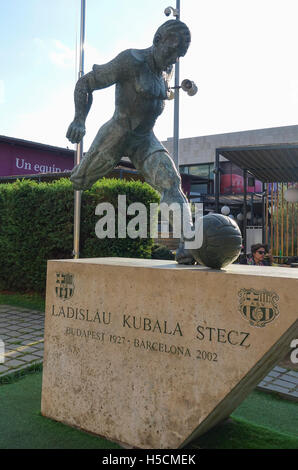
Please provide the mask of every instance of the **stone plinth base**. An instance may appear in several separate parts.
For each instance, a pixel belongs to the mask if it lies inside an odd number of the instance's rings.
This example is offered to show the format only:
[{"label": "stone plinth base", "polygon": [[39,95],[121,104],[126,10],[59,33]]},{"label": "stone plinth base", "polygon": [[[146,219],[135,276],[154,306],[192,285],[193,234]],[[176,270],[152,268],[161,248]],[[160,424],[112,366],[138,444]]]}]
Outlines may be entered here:
[{"label": "stone plinth base", "polygon": [[179,266],[175,262],[116,258],[48,261],[44,365],[42,393],[42,415],[136,448],[180,448],[228,416],[286,353],[293,338],[297,337],[298,271],[287,268],[256,267],[232,265],[222,271],[190,266]]}]

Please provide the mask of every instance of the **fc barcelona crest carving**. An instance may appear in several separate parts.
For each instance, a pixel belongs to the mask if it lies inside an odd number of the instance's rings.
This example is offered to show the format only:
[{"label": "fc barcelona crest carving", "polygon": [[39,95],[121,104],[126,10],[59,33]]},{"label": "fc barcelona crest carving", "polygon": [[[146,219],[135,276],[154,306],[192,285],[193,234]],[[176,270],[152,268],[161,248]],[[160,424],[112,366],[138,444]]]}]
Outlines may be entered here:
[{"label": "fc barcelona crest carving", "polygon": [[239,310],[243,318],[249,322],[251,326],[264,327],[268,323],[272,322],[279,314],[277,302],[279,300],[279,296],[274,292],[272,292],[265,290],[260,291],[253,288],[247,289],[242,288],[238,293],[240,300]]},{"label": "fc barcelona crest carving", "polygon": [[74,275],[69,273],[56,273],[56,287],[55,285],[56,296],[63,300],[66,300],[72,297],[74,292]]}]

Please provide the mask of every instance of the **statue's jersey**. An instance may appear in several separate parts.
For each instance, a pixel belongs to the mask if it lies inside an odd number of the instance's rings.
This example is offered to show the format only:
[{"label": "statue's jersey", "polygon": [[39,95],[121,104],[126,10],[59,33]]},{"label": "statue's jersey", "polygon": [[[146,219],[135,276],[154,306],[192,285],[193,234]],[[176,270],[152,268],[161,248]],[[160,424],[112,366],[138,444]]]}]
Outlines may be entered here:
[{"label": "statue's jersey", "polygon": [[112,61],[104,65],[94,65],[93,70],[95,77],[95,83],[101,85],[104,75],[108,74],[107,80],[114,76],[114,82],[116,82],[116,88],[115,111],[113,119],[120,122],[124,132],[133,131],[134,134],[141,135],[148,133],[153,129],[156,119],[163,111],[169,90],[168,83],[171,74],[165,72],[159,75],[153,71],[153,67],[150,61],[153,61],[148,49],[143,50],[129,49],[121,53]]}]

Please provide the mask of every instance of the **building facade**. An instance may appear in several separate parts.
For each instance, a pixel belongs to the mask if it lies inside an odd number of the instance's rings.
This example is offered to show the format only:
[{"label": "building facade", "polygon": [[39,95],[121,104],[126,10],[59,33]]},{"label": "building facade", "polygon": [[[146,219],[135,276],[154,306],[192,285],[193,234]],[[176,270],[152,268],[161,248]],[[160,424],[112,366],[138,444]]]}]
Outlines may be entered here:
[{"label": "building facade", "polygon": [[[245,131],[188,138],[179,139],[179,167],[183,182],[183,186],[188,196],[192,199],[204,195],[209,195],[214,194],[214,166],[216,149],[224,147],[240,147],[252,145],[275,144],[283,144],[298,143],[298,125]],[[230,196],[243,193],[243,171],[221,156],[220,161],[221,170],[220,187],[220,194]],[[247,193],[257,193],[262,191],[262,186],[259,181],[249,179],[248,184]],[[173,149],[173,138],[169,138],[162,143],[172,155]]]}]

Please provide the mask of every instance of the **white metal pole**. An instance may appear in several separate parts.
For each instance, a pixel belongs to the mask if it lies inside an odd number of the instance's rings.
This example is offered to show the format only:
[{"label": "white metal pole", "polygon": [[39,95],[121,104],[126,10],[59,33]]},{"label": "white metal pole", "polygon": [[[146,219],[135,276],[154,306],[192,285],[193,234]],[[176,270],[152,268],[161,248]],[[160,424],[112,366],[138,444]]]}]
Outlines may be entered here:
[{"label": "white metal pole", "polygon": [[[175,66],[175,85],[174,108],[174,126],[173,159],[179,173],[179,96],[180,66],[179,59]],[[176,0],[176,20],[180,20],[180,0]]]},{"label": "white metal pole", "polygon": [[[74,190],[74,234],[73,251],[73,255],[74,259],[79,259],[80,241],[80,230],[81,208],[81,195],[82,191]],[[81,16],[80,39],[80,63],[78,76],[79,80],[84,74],[84,51],[85,29],[85,12],[86,0],[81,0]],[[79,164],[82,158],[83,154],[83,138],[80,143],[78,143],[76,147],[75,158],[75,165]]]}]

